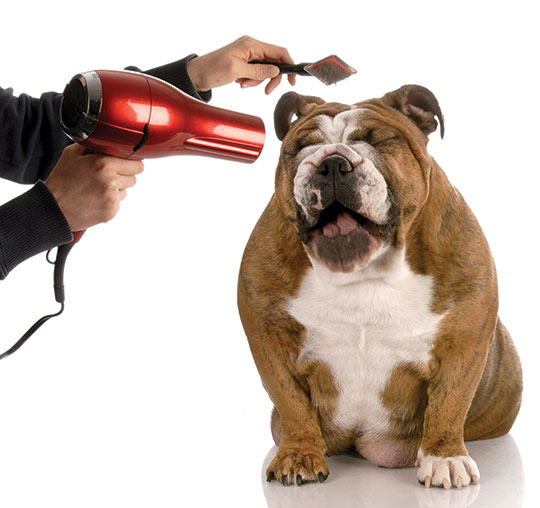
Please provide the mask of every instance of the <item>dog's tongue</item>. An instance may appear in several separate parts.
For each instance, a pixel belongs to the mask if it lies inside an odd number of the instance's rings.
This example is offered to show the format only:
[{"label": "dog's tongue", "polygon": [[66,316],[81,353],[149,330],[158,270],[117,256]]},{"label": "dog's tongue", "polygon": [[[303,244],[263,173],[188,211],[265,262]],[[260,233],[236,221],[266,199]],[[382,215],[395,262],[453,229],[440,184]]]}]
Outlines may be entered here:
[{"label": "dog's tongue", "polygon": [[339,235],[345,236],[352,232],[358,226],[358,222],[347,212],[342,212],[337,216],[336,220],[332,221],[325,225],[322,229],[323,235],[330,238],[333,238]]}]

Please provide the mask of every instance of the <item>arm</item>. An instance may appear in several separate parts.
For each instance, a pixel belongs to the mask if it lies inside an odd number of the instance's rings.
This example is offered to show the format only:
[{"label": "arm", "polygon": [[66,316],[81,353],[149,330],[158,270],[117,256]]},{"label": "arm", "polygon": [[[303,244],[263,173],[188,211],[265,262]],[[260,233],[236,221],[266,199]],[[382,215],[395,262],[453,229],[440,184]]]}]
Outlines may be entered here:
[{"label": "arm", "polygon": [[56,163],[62,152],[71,142],[63,133],[59,127],[61,94],[50,92],[44,94],[38,99],[22,93],[19,97],[13,96],[13,90],[0,88],[0,177],[19,183],[32,184],[38,180],[46,178]]}]

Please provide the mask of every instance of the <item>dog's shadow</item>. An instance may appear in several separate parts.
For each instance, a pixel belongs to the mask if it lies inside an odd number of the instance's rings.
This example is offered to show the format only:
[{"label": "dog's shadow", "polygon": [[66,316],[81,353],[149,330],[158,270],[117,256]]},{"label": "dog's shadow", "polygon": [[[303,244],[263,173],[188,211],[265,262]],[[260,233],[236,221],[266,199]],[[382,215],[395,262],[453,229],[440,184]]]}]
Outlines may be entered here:
[{"label": "dog's shadow", "polygon": [[309,484],[299,487],[295,485],[285,487],[275,481],[267,483],[265,471],[277,450],[276,446],[270,450],[263,463],[261,479],[266,500],[269,508],[383,508],[395,507],[446,508],[471,506],[478,500],[480,505],[495,508],[521,508],[523,504],[524,480],[522,463],[518,448],[512,437],[508,435],[500,438],[483,441],[471,442],[467,444],[470,453],[477,463],[481,472],[480,485],[448,490],[437,488],[426,489],[416,482],[416,468],[398,469],[386,469],[380,468],[364,460],[347,456],[335,456],[327,459],[331,474],[324,484]]}]

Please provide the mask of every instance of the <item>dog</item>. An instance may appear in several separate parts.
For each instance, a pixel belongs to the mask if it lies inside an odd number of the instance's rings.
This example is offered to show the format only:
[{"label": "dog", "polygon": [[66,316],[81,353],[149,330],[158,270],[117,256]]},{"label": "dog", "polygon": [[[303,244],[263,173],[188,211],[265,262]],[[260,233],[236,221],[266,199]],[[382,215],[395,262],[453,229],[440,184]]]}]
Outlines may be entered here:
[{"label": "dog", "polygon": [[253,231],[243,254],[238,283],[238,304],[242,323],[263,384],[274,405],[270,426],[278,450],[267,470],[267,480],[289,485],[325,481],[330,473],[324,456],[351,452],[377,465],[389,468],[418,466],[417,480],[427,487],[462,487],[479,482],[480,472],[464,441],[493,438],[509,432],[521,405],[522,375],[519,357],[509,334],[498,317],[498,293],[495,267],[486,239],[473,213],[427,150],[428,136],[438,128],[444,136],[444,118],[435,95],[419,85],[406,85],[379,98],[352,104],[328,103],[317,97],[288,93],[277,102],[274,119],[277,136],[282,142],[273,195]]}]

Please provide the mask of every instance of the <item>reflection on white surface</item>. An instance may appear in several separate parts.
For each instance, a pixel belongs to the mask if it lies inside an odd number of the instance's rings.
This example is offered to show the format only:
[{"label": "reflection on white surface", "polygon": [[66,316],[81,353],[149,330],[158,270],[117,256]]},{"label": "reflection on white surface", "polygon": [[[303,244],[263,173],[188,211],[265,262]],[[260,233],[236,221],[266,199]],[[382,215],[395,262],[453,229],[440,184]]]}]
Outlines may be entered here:
[{"label": "reflection on white surface", "polygon": [[264,461],[261,476],[265,496],[269,508],[406,508],[410,507],[437,508],[487,507],[492,508],[522,508],[524,487],[523,468],[518,448],[510,434],[496,439],[467,443],[468,450],[479,466],[481,476],[480,485],[448,490],[437,488],[426,489],[416,481],[416,468],[398,469],[382,469],[364,460],[347,456],[338,456],[327,458],[330,474],[328,480],[323,484],[309,484],[299,487],[295,485],[285,487],[275,481],[267,483],[265,471],[277,450],[277,446],[271,449]]}]

